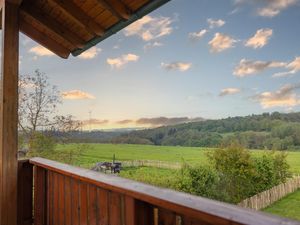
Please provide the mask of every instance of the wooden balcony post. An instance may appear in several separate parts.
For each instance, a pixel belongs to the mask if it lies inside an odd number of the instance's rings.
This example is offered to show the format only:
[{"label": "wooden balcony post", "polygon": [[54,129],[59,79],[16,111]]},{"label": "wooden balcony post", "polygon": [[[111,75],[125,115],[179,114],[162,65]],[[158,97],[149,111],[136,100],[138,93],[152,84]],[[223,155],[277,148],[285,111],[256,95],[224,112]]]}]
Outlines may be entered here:
[{"label": "wooden balcony post", "polygon": [[17,169],[18,165],[17,158],[17,141],[18,135],[17,131],[18,115],[18,78],[19,56],[19,27],[18,10],[19,6],[16,0],[1,0],[0,5],[2,8],[2,70],[0,86],[0,225],[17,225]]}]

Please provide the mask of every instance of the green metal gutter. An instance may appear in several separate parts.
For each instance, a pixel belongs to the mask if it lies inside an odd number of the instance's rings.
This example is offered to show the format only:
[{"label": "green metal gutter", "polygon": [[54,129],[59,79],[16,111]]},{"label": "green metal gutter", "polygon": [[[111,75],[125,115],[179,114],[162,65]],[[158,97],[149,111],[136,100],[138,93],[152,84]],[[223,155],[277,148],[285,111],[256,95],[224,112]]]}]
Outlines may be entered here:
[{"label": "green metal gutter", "polygon": [[119,22],[107,30],[102,36],[93,38],[81,49],[77,49],[72,52],[72,56],[77,56],[92,47],[116,33],[118,32],[132,23],[146,15],[158,8],[164,4],[170,1],[171,0],[152,0],[151,2],[142,7],[133,14],[128,20]]}]

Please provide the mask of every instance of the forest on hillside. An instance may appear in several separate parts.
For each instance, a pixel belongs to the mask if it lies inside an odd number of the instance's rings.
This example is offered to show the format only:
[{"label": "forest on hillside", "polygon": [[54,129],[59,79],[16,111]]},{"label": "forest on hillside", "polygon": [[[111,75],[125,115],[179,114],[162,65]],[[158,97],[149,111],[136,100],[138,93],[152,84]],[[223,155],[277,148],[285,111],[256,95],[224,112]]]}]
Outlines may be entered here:
[{"label": "forest on hillside", "polygon": [[284,113],[274,112],[272,113],[264,113],[260,115],[251,115],[243,117],[230,117],[225,119],[213,120],[208,120],[197,122],[193,122],[170,126],[165,126],[157,128],[129,132],[112,138],[105,142],[117,143],[140,144],[179,146],[208,147],[215,147],[227,145],[233,142],[236,142],[247,148],[253,149],[300,150],[300,112],[296,113]]}]

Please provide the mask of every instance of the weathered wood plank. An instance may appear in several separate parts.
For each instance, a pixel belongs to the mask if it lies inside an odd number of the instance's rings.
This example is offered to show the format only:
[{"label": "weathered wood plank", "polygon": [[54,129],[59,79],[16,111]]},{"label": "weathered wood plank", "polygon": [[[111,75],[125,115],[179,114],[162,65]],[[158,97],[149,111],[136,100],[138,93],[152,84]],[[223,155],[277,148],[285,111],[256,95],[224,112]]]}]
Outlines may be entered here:
[{"label": "weathered wood plank", "polygon": [[104,34],[105,30],[103,27],[96,23],[93,19],[88,16],[77,6],[71,1],[67,0],[51,0],[54,2],[59,6],[61,10],[63,10],[66,14],[70,15],[73,19],[90,33],[96,35],[100,36]]},{"label": "weathered wood plank", "polygon": [[18,162],[18,219],[17,224],[20,225],[31,225],[33,222],[33,204],[32,200],[33,196],[33,166],[34,165],[30,164],[28,160],[22,160]]},{"label": "weathered wood plank", "polygon": [[97,225],[97,205],[100,203],[98,202],[97,201],[97,190],[96,186],[92,185],[88,185],[88,211],[89,225]]},{"label": "weathered wood plank", "polygon": [[127,196],[124,197],[125,213],[125,224],[128,225],[134,225],[136,224],[136,220],[135,205],[135,199],[131,197]]},{"label": "weathered wood plank", "polygon": [[35,166],[34,171],[34,225],[42,225],[46,224],[47,220],[47,172],[48,171],[43,168]]},{"label": "weathered wood plank", "polygon": [[121,198],[120,194],[119,194],[115,192],[109,192],[109,224],[114,225],[121,225]]},{"label": "weathered wood plank", "polygon": [[72,225],[72,207],[77,207],[72,205],[72,194],[70,194],[74,191],[71,187],[71,178],[69,177],[65,177],[65,191],[64,189],[65,196],[64,194],[65,200],[65,225]]},{"label": "weathered wood plank", "polygon": [[19,8],[17,4],[13,4],[3,0],[2,9],[2,74],[0,86],[0,225],[17,225],[17,171],[18,167],[17,156],[17,143],[18,135],[17,131],[18,113],[18,80],[19,58]]},{"label": "weathered wood plank", "polygon": [[72,179],[71,182],[71,188],[72,192],[71,193],[72,211],[72,225],[80,225],[80,221],[79,217],[80,213],[79,196],[79,181],[74,179]]},{"label": "weathered wood plank", "polygon": [[88,203],[87,184],[82,182],[80,184],[80,193],[79,191],[80,197],[80,225],[83,225],[88,224]]},{"label": "weathered wood plank", "polygon": [[[136,224],[154,224],[154,208],[158,208],[168,210],[176,215],[178,214],[187,218],[191,218],[192,222],[196,221],[196,224],[239,224],[262,225],[272,224],[277,225],[282,224],[299,225],[299,222],[255,212],[240,207],[187,194],[167,189],[160,188],[145,184],[122,178],[99,173],[89,170],[71,166],[48,160],[39,158],[29,160],[34,164],[43,167],[46,169],[58,172],[84,183],[96,185],[104,193],[110,192],[120,196],[125,195],[135,199],[135,208]],[[99,214],[101,217],[102,207],[107,208],[106,193],[104,198],[98,200],[105,206],[100,206]],[[115,210],[115,215],[119,215],[118,210],[114,209],[110,205],[110,210]],[[99,220],[99,224],[108,224],[107,219],[104,223]],[[111,217],[111,212],[109,210],[108,217]],[[104,214],[106,219],[108,215]]]},{"label": "weathered wood plank", "polygon": [[108,191],[107,191],[103,189],[97,188],[97,201],[99,205],[98,210],[98,224],[101,225],[107,225],[108,223]]},{"label": "weathered wood plank", "polygon": [[58,206],[57,206],[59,211],[58,220],[56,224],[59,225],[65,225],[65,185],[64,181],[65,182],[64,178],[66,178],[62,175],[58,175],[58,196],[59,194],[58,201]]}]

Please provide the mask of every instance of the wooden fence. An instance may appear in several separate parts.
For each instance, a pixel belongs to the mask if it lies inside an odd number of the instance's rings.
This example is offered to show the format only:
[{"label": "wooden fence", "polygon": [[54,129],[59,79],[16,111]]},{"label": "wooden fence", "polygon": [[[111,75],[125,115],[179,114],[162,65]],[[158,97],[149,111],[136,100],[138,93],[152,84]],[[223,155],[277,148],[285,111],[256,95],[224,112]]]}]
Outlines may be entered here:
[{"label": "wooden fence", "polygon": [[295,192],[299,187],[300,189],[300,176],[296,176],[296,177],[290,179],[285,183],[281,184],[270,189],[260,193],[256,195],[246,199],[239,203],[238,205],[242,207],[258,210],[265,208],[275,202],[279,200],[289,194]]},{"label": "wooden fence", "polygon": [[173,169],[179,169],[182,167],[182,163],[176,162],[169,162],[153,160],[132,160],[130,161],[121,161],[122,165],[122,167],[139,167],[143,166],[152,167],[160,168]]}]

